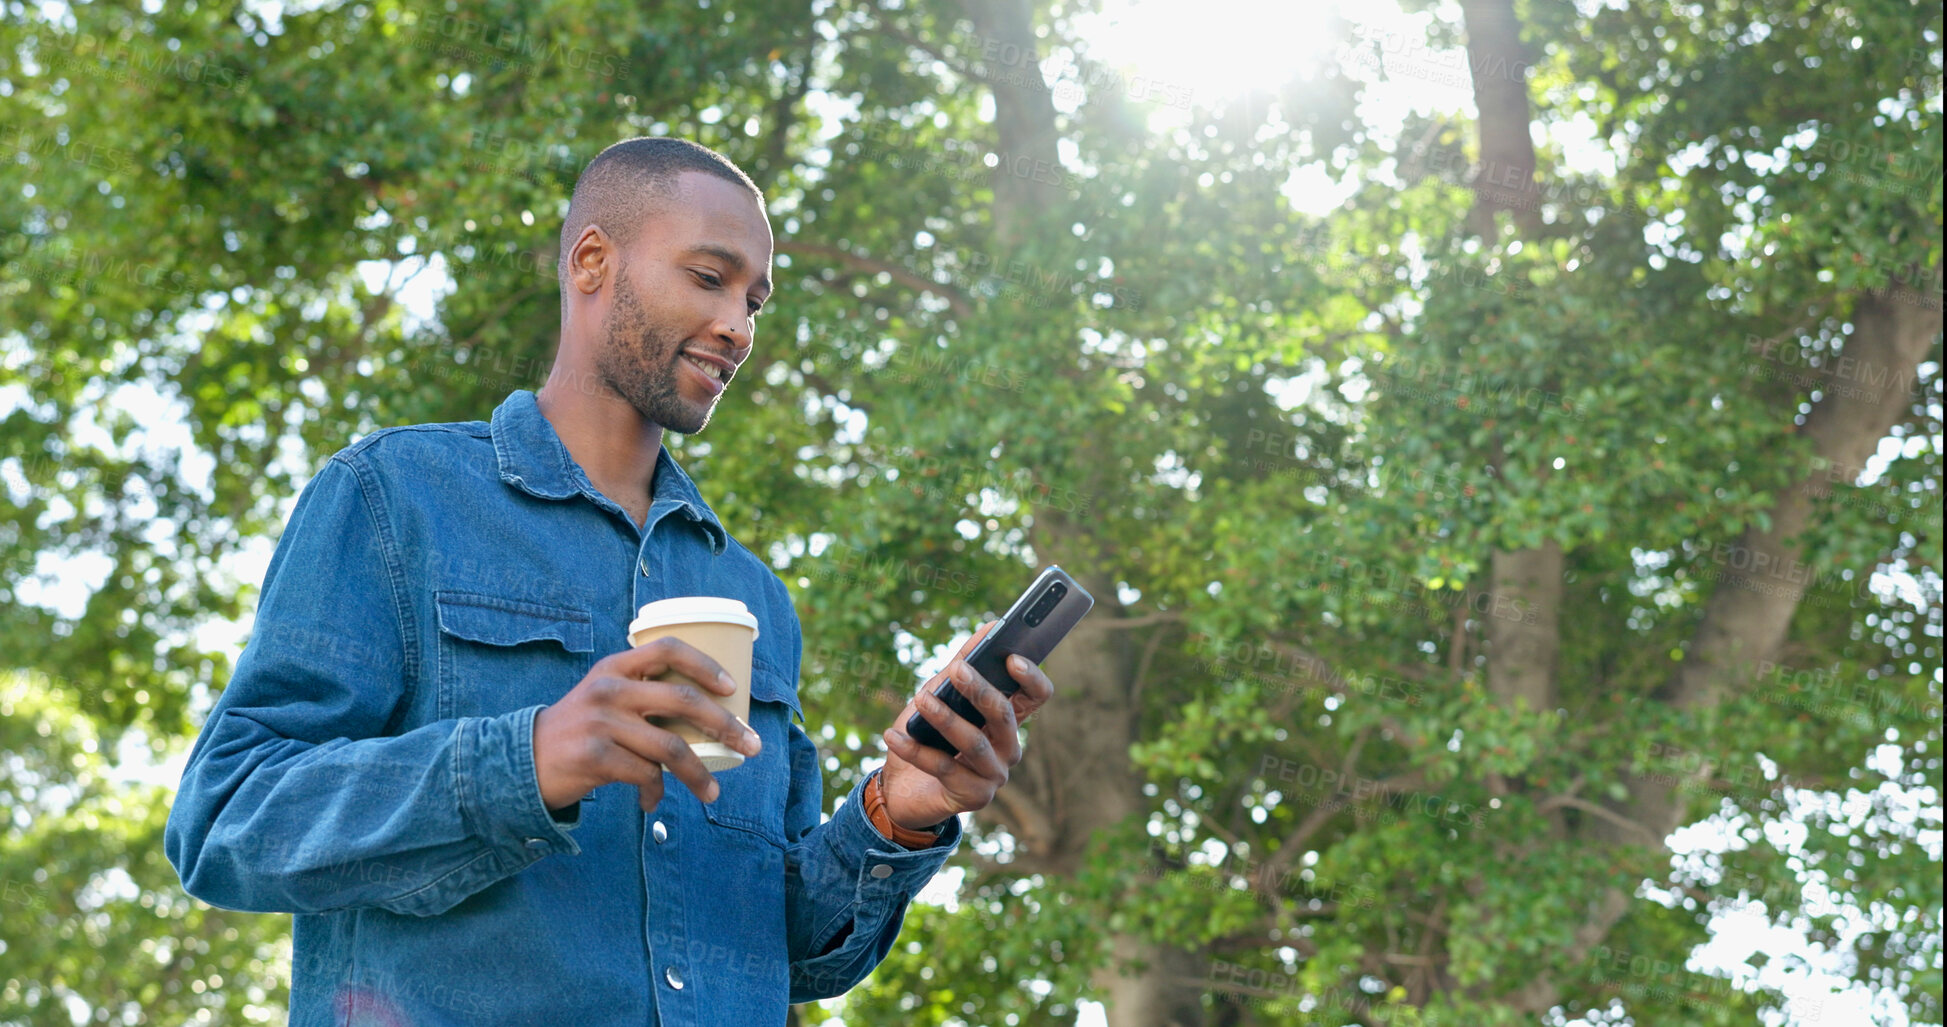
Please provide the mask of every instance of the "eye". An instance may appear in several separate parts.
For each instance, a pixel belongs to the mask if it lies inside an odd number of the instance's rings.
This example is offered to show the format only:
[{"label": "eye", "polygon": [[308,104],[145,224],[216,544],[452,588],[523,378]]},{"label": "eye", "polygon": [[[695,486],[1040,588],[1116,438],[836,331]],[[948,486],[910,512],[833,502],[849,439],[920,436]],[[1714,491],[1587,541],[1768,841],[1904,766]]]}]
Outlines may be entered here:
[{"label": "eye", "polygon": [[715,275],[707,272],[693,271],[692,273],[707,287],[712,289],[721,288],[722,284],[721,279]]},{"label": "eye", "polygon": [[749,316],[754,318],[760,315],[764,307],[763,303],[758,301],[753,301],[750,303]]}]

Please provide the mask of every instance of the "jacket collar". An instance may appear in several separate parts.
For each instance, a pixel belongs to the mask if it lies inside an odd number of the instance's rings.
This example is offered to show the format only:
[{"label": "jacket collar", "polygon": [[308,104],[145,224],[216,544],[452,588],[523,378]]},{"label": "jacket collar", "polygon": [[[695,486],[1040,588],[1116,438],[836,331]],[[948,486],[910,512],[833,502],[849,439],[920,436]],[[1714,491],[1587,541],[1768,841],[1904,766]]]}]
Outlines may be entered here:
[{"label": "jacket collar", "polygon": [[[566,499],[579,494],[598,502],[610,502],[594,487],[538,407],[536,394],[528,390],[516,390],[493,412],[490,429],[502,482],[542,499]],[[678,510],[689,520],[701,526],[710,538],[713,556],[722,554],[730,538],[711,508],[702,499],[690,477],[679,466],[666,445],[660,447],[653,482],[652,508],[644,529],[654,524],[662,513]]]}]

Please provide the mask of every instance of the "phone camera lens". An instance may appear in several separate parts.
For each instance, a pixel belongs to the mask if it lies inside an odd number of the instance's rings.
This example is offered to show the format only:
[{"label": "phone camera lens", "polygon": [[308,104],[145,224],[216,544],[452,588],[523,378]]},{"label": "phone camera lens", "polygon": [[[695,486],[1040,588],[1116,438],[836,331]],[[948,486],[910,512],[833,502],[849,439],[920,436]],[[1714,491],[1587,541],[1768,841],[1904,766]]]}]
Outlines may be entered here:
[{"label": "phone camera lens", "polygon": [[1059,602],[1067,590],[1064,584],[1056,583],[1034,603],[1023,619],[1029,627],[1038,626]]}]

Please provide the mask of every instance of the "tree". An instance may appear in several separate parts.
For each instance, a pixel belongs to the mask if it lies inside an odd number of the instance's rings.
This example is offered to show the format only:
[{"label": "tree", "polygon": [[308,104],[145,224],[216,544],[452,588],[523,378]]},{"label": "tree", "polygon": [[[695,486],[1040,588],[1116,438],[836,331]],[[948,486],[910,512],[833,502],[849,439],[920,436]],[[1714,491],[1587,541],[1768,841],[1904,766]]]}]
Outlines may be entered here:
[{"label": "tree", "polygon": [[[283,1003],[277,919],[215,912],[180,895],[156,846],[165,795],[116,783],[106,769],[123,744],[179,753],[230,661],[194,630],[250,606],[221,561],[274,530],[309,469],[359,434],[393,423],[481,418],[508,390],[540,383],[555,344],[554,236],[579,167],[616,137],[666,133],[694,138],[739,160],[772,197],[780,304],[709,432],[671,442],[719,513],[794,589],[807,634],[803,691],[841,796],[916,683],[911,666],[1020,588],[1035,562],[1062,562],[1102,604],[1047,665],[1060,696],[1029,728],[1027,759],[973,832],[956,907],[916,907],[894,956],[845,1002],[848,1023],[1071,1023],[1079,997],[1106,1000],[1114,1027],[1343,1021],[1508,1024],[1624,1007],[1639,1023],[1748,1023],[1776,994],[1749,994],[1683,968],[1713,909],[1754,900],[1852,951],[1858,975],[1940,1022],[1938,806],[1903,818],[1887,804],[1939,779],[1940,214],[1940,15],[1891,0],[1856,7],[1578,9],[1470,1],[1428,41],[1462,46],[1479,117],[1414,119],[1396,141],[1356,117],[1364,66],[1407,78],[1451,71],[1433,56],[1338,25],[1337,61],[1270,93],[1211,102],[1093,60],[1068,7],[924,2],[678,8],[485,3],[441,17],[383,1],[286,14],[274,25],[245,10],[74,8],[70,27],[30,12],[3,27],[13,178],[0,184],[9,383],[28,390],[0,438],[13,509],[5,632],[9,804],[35,813],[0,839],[10,970],[0,1020],[64,1023],[68,1000],[163,1021],[261,1019]],[[47,610],[27,580],[46,557],[85,553],[107,567],[78,617]],[[1320,162],[1362,185],[1329,219],[1300,215],[1279,192],[1293,169]],[[168,396],[210,467],[141,440],[134,394]],[[1668,850],[1672,831],[1711,818],[1736,825],[1738,846],[1702,875]],[[400,293],[434,254],[456,284],[430,323],[407,317]],[[1585,172],[1553,139],[1583,123],[1615,173]],[[1158,135],[1145,118],[1154,107],[1185,107],[1189,128]],[[1810,824],[1800,851],[1763,828]],[[1884,438],[1902,448],[1857,485]]]}]

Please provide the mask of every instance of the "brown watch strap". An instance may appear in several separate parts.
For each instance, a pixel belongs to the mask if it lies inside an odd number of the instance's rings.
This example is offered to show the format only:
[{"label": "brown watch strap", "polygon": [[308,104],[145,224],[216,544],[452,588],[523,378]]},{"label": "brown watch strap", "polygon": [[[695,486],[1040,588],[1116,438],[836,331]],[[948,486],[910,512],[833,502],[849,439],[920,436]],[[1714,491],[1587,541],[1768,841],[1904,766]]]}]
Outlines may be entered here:
[{"label": "brown watch strap", "polygon": [[882,772],[875,771],[864,787],[862,794],[864,812],[873,825],[882,835],[909,850],[923,849],[935,845],[942,832],[938,827],[924,831],[907,829],[893,823],[885,807],[884,797],[881,790]]}]

